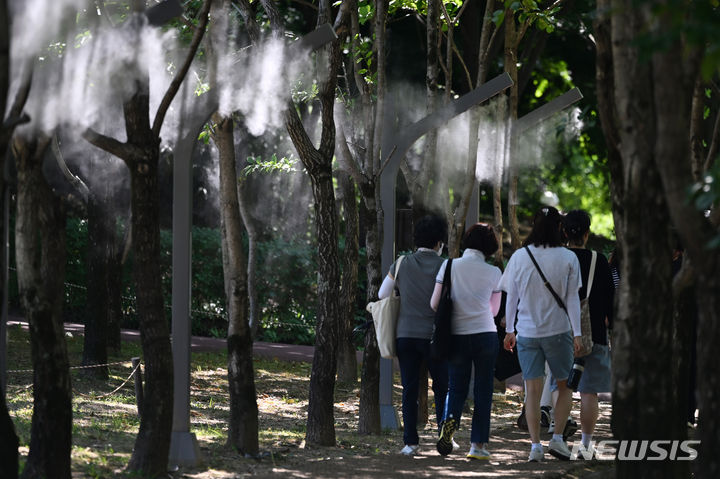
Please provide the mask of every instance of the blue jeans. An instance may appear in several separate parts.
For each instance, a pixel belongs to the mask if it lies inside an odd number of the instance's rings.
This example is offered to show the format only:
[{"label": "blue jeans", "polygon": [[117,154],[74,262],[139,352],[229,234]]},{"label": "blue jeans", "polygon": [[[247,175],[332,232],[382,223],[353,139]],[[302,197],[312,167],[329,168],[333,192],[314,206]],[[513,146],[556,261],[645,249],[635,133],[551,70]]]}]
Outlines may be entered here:
[{"label": "blue jeans", "polygon": [[403,391],[402,396],[403,430],[404,443],[410,445],[416,445],[420,443],[417,431],[419,381],[421,365],[424,361],[427,366],[432,380],[432,387],[435,397],[435,404],[437,424],[441,422],[445,399],[448,386],[448,367],[446,361],[434,361],[430,355],[430,340],[415,338],[396,338],[397,356],[400,368]]},{"label": "blue jeans", "polygon": [[449,388],[445,410],[445,420],[451,416],[459,423],[465,401],[468,395],[471,370],[473,366],[475,371],[473,395],[474,399],[474,407],[472,419],[471,441],[477,443],[485,443],[489,441],[490,420],[493,392],[493,378],[499,346],[497,333],[493,332],[465,335],[452,335],[451,340],[451,356],[449,362]]}]

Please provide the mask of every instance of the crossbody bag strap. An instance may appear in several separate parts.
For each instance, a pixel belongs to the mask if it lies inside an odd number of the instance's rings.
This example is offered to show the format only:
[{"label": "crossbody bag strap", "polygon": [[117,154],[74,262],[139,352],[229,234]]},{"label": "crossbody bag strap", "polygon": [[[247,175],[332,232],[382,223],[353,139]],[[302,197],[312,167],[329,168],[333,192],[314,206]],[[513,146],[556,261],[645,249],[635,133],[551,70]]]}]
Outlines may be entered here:
[{"label": "crossbody bag strap", "polygon": [[541,277],[544,283],[544,284],[553,296],[560,308],[567,313],[567,310],[564,303],[557,293],[554,290],[546,278],[530,250],[528,246],[524,247]]},{"label": "crossbody bag strap", "polygon": [[592,288],[597,257],[597,252],[593,250],[592,255],[591,263],[589,272],[588,285],[586,291],[586,298],[589,298]]},{"label": "crossbody bag strap", "polygon": [[396,262],[395,267],[394,277],[394,281],[397,281],[397,279],[399,271],[400,266],[402,262],[405,257],[405,255],[401,255]]},{"label": "crossbody bag strap", "polygon": [[448,293],[449,292],[451,287],[451,274],[452,262],[452,258],[451,258],[447,260],[447,263],[444,275],[443,284],[443,289],[447,288]]},{"label": "crossbody bag strap", "polygon": [[394,280],[395,285],[393,288],[393,293],[395,296],[399,296],[399,292],[397,280],[398,280],[398,275],[401,263],[405,257],[405,255],[400,255],[402,256],[399,256],[395,263],[394,277],[393,282]]}]

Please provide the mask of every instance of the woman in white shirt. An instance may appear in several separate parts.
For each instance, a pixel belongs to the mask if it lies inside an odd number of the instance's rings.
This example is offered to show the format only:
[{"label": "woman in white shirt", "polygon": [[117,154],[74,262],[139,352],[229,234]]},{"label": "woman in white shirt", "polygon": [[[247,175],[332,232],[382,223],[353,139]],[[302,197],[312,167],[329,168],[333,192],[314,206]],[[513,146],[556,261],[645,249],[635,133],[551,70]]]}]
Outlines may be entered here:
[{"label": "woman in white shirt", "polygon": [[[451,325],[451,341],[449,363],[449,383],[440,438],[437,443],[437,450],[443,455],[449,454],[453,448],[452,436],[458,427],[464,403],[468,395],[471,370],[474,365],[474,409],[472,418],[471,447],[467,458],[488,460],[490,456],[487,447],[489,436],[495,362],[499,348],[494,318],[500,303],[499,281],[501,277],[500,269],[487,263],[485,259],[497,251],[498,245],[492,226],[478,223],[465,232],[463,242],[464,252],[461,258],[453,260],[450,272],[451,285],[450,292],[453,305]],[[437,275],[435,288],[431,300],[431,308],[438,309],[447,262],[444,261]]]},{"label": "woman in white shirt", "polygon": [[[510,351],[517,343],[519,360],[526,386],[526,415],[532,443],[529,461],[541,461],[544,455],[540,440],[540,399],[543,387],[544,367],[546,360],[558,385],[558,396],[555,413],[555,431],[563,432],[571,405],[571,391],[566,384],[573,360],[573,353],[579,351],[581,334],[579,290],[581,286],[580,266],[575,254],[563,246],[563,239],[561,229],[562,218],[558,210],[552,207],[544,207],[535,216],[532,230],[525,242],[525,247],[515,252],[510,259],[501,280],[500,289],[507,292],[506,318],[515,318],[517,312],[517,325],[508,319],[504,347]],[[548,452],[559,459],[570,460],[570,452],[561,434],[554,434],[548,446]]]}]

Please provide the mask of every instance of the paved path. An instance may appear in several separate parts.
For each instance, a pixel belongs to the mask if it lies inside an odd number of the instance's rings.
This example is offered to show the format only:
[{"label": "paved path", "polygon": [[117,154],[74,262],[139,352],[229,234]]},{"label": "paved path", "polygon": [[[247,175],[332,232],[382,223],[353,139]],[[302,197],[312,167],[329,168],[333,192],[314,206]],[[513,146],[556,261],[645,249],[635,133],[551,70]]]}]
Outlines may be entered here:
[{"label": "paved path", "polygon": [[[255,357],[272,358],[284,361],[303,362],[312,363],[314,351],[314,346],[262,342],[255,341],[253,345],[253,353]],[[225,339],[207,337],[191,336],[191,352],[204,352],[223,351],[227,348]],[[139,330],[121,329],[121,338],[126,341],[139,342],[140,338]],[[522,390],[522,378],[520,374],[510,377],[506,382],[507,387],[516,390]],[[80,323],[65,323],[65,331],[77,334],[84,334],[84,325]],[[28,325],[21,317],[11,316],[8,321],[8,326],[19,325],[26,329]],[[599,394],[600,402],[611,402],[610,394]],[[358,363],[362,363],[362,352],[358,350],[357,355]],[[395,368],[397,369],[397,364],[395,360]]]}]

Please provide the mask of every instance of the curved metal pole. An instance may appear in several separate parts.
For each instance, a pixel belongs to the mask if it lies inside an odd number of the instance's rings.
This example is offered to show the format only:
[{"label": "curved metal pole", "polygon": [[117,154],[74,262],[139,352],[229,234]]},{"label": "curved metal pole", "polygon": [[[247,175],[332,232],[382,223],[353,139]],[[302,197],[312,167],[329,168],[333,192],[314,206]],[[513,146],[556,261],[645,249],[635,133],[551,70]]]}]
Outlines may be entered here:
[{"label": "curved metal pole", "polygon": [[[454,117],[500,93],[512,85],[512,81],[508,73],[504,73],[450,103],[446,106],[397,132],[395,122],[395,107],[391,95],[386,96],[386,108],[383,119],[383,136],[382,149],[384,161],[380,179],[381,187],[381,205],[384,214],[383,231],[383,241],[381,259],[382,271],[387,271],[395,257],[395,195],[397,174],[402,160],[413,143],[430,131],[441,126]],[[393,364],[391,359],[381,359],[380,368],[380,389],[379,393],[381,422],[381,427],[397,429],[399,425],[397,414],[392,403]]]}]

